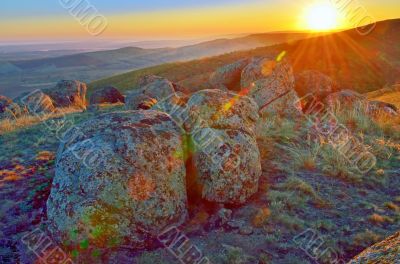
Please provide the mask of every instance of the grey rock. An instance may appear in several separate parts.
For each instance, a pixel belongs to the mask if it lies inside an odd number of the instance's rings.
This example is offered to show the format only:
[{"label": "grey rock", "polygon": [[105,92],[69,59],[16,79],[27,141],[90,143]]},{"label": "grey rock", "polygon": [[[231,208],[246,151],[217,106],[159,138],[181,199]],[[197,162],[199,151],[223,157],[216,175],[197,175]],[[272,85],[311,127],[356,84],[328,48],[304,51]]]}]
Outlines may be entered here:
[{"label": "grey rock", "polygon": [[56,111],[56,109],[51,98],[46,94],[39,90],[22,94],[13,100],[19,104],[21,108],[25,108],[30,114],[37,114],[52,113]]},{"label": "grey rock", "polygon": [[120,92],[118,89],[112,86],[108,86],[93,92],[93,93],[90,98],[90,104],[95,104],[112,103],[116,103],[120,102],[123,103],[125,102],[125,98]]},{"label": "grey rock", "polygon": [[198,182],[202,187],[202,197],[208,201],[229,204],[243,204],[252,195],[258,190],[258,182],[261,174],[260,155],[256,141],[252,136],[239,130],[228,129],[200,128],[196,132],[191,134],[192,140],[195,150],[193,157],[194,163],[198,173]]},{"label": "grey rock", "polygon": [[60,80],[54,88],[47,89],[43,90],[44,93],[50,96],[54,103],[55,107],[74,107],[84,109],[86,108],[86,96],[87,88],[86,84],[79,81],[73,80]]},{"label": "grey rock", "polygon": [[295,76],[295,89],[298,94],[302,97],[310,93],[320,100],[323,100],[325,97],[334,92],[338,89],[338,85],[328,76],[320,72],[312,70],[308,70],[300,73]]},{"label": "grey rock", "polygon": [[149,75],[151,76],[145,76],[140,79],[138,83],[138,88],[128,93],[125,102],[126,109],[131,110],[145,109],[149,109],[159,101],[165,100],[175,94],[174,85],[173,83],[162,77]]},{"label": "grey rock", "polygon": [[[183,148],[181,130],[168,114],[150,110],[151,111],[136,111],[118,112],[101,115],[78,126],[67,132],[57,153],[56,171],[47,205],[48,228],[54,240],[60,243],[68,242],[76,246],[80,241],[90,238],[90,247],[104,248],[108,246],[110,241],[118,241],[114,246],[136,248],[142,247],[168,226],[182,224],[187,215],[187,198],[185,184],[185,165],[182,156]],[[97,236],[90,235],[97,231]]]},{"label": "grey rock", "polygon": [[228,65],[222,67],[217,69],[210,77],[209,83],[216,89],[220,89],[222,90],[226,89],[236,91],[240,91],[240,86],[241,76],[242,70],[246,67],[249,62],[249,59],[243,59]]},{"label": "grey rock", "polygon": [[253,98],[259,107],[259,112],[261,116],[266,116],[280,114],[290,117],[296,116],[301,114],[301,109],[297,103],[298,97],[294,89],[295,81],[293,71],[291,66],[285,58],[279,62],[271,58],[255,58],[246,67],[243,71],[241,78],[242,92],[247,93],[249,97]]},{"label": "grey rock", "polygon": [[208,89],[200,91],[192,95],[187,104],[189,118],[190,122],[187,125],[189,132],[199,128],[232,129],[241,130],[251,135],[254,135],[255,126],[259,118],[257,104],[250,98],[246,96],[241,96],[231,92],[226,92],[219,90]]}]

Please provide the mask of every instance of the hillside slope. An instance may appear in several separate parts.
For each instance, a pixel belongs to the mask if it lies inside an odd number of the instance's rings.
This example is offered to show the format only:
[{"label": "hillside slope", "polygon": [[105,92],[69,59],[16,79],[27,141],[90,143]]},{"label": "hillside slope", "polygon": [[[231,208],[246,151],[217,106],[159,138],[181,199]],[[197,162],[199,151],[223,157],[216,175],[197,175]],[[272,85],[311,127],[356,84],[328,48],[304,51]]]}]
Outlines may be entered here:
[{"label": "hillside slope", "polygon": [[112,50],[90,52],[74,54],[65,56],[27,60],[11,60],[0,62],[1,65],[8,65],[6,69],[0,69],[0,94],[12,97],[17,95],[21,92],[32,90],[36,88],[45,88],[53,86],[60,79],[76,79],[81,81],[88,82],[111,75],[128,71],[170,62],[191,60],[201,58],[208,56],[213,56],[235,51],[248,49],[292,41],[308,37],[306,33],[266,33],[230,39],[219,39],[186,46],[177,48],[164,48],[146,49],[135,47],[128,47]]},{"label": "hillside slope", "polygon": [[292,62],[295,72],[299,72],[308,69],[314,69],[325,73],[337,81],[342,88],[350,88],[363,93],[382,88],[385,84],[393,84],[400,79],[400,37],[398,33],[400,29],[400,19],[379,22],[373,32],[366,36],[359,35],[356,30],[349,30],[337,33],[266,47],[245,51],[241,51],[214,57],[181,63],[181,62],[156,66],[127,73],[96,81],[90,84],[90,89],[95,89],[104,85],[112,84],[123,90],[134,88],[139,77],[146,74],[155,74],[163,76],[173,81],[189,86],[207,87],[206,82],[210,73],[220,66],[230,63],[245,57],[262,56],[276,56],[284,52],[289,56]]}]

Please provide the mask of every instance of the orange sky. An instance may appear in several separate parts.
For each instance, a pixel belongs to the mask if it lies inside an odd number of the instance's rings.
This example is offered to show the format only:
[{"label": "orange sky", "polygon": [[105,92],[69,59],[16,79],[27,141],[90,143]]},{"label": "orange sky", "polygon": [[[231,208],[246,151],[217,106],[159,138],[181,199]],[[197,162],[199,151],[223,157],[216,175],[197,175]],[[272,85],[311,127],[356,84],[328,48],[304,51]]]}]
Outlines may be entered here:
[{"label": "orange sky", "polygon": [[[284,0],[282,1],[257,1],[246,3],[241,3],[229,6],[224,5],[178,8],[163,10],[148,10],[135,12],[129,10],[114,12],[108,12],[99,8],[99,12],[103,14],[107,21],[107,26],[100,36],[106,38],[133,38],[140,39],[169,38],[167,39],[201,37],[219,35],[290,30],[309,30],[305,16],[308,9],[316,3],[329,2],[328,0],[307,1],[303,0],[293,1]],[[22,17],[15,18],[11,16],[0,18],[0,39],[6,40],[27,39],[39,39],[43,38],[51,39],[88,38],[94,37],[87,33],[87,29],[64,9],[55,15],[46,14],[38,16],[34,14]],[[361,6],[365,9],[365,13],[377,20],[381,20],[400,17],[400,7],[398,0],[366,1],[361,1],[352,4],[353,8]],[[353,10],[348,9],[344,11],[338,10],[339,22],[337,27],[344,28],[354,27],[359,22],[350,20],[345,13]],[[350,1],[356,0],[330,0],[331,2]],[[358,21],[362,20],[361,16]]]}]

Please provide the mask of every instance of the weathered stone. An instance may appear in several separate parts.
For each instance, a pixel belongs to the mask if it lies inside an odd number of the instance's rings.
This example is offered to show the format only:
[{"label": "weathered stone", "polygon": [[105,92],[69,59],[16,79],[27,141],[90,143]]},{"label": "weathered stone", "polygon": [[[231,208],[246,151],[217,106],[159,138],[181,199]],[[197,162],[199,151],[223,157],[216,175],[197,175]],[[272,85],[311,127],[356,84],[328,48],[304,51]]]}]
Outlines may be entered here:
[{"label": "weathered stone", "polygon": [[192,95],[188,102],[188,113],[190,122],[187,123],[187,127],[189,132],[199,128],[232,129],[242,130],[250,135],[254,135],[255,127],[259,117],[258,112],[258,108],[255,102],[251,98],[230,92],[226,92],[219,90],[208,89],[200,91]]},{"label": "weathered stone", "polygon": [[157,76],[149,75],[141,78],[138,83],[139,88],[137,90],[146,95],[152,98],[154,98],[158,101],[160,101],[166,98],[175,93],[174,84],[165,78]]},{"label": "weathered stone", "polygon": [[185,183],[185,167],[183,157],[182,135],[179,128],[169,115],[156,111],[137,111],[117,112],[99,116],[76,127],[66,134],[57,153],[56,172],[47,206],[48,226],[54,240],[74,246],[87,239],[89,247],[105,248],[110,247],[142,247],[169,225],[179,225],[184,221],[187,214],[187,201]]},{"label": "weathered stone", "polygon": [[90,98],[90,104],[94,104],[113,103],[117,103],[119,102],[124,103],[125,101],[125,97],[121,94],[117,88],[110,86],[94,91]]},{"label": "weathered stone", "polygon": [[284,59],[278,62],[274,59],[262,58],[252,59],[252,62],[243,70],[241,83],[242,85],[242,92],[247,93],[256,102],[259,107],[259,112],[261,116],[282,113],[282,114],[297,115],[301,115],[301,110],[298,104],[296,104],[298,98],[294,88],[294,77],[292,68],[288,62]]},{"label": "weathered stone", "polygon": [[397,233],[381,242],[374,245],[364,251],[348,263],[351,264],[362,264],[371,263],[388,264],[392,264],[399,263],[400,259],[400,232]]},{"label": "weathered stone", "polygon": [[156,103],[151,109],[163,112],[164,112],[170,115],[179,126],[183,129],[185,129],[185,123],[189,120],[187,103],[189,98],[184,94],[180,92],[178,92]]},{"label": "weathered stone", "polygon": [[242,204],[252,195],[258,190],[258,183],[261,173],[260,156],[257,144],[254,138],[248,134],[239,130],[227,129],[224,130],[211,128],[200,128],[192,132],[191,136],[195,151],[193,155],[193,160],[198,173],[197,180],[201,187],[202,197],[209,201],[230,204]]},{"label": "weathered stone", "polygon": [[264,79],[267,81],[271,82],[275,80],[280,80],[284,86],[280,87],[282,92],[290,90],[294,88],[295,79],[294,78],[293,70],[286,58],[278,62],[273,58],[255,58],[243,69],[241,77],[241,85],[242,89],[254,89],[252,84],[256,81]]},{"label": "weathered stone", "polygon": [[36,91],[24,93],[17,97],[14,101],[19,104],[21,108],[26,108],[27,111],[31,114],[37,114],[52,113],[56,111],[56,109],[51,98],[40,90],[36,90]]},{"label": "weathered stone", "polygon": [[355,105],[366,104],[367,102],[366,97],[352,90],[341,90],[343,91],[336,92],[329,95],[324,100],[328,106],[332,107],[336,106],[347,107],[354,107]]},{"label": "weathered stone", "polygon": [[151,97],[142,93],[141,91],[136,91],[136,90],[128,93],[125,99],[125,108],[128,110],[146,110],[150,109],[157,103],[157,99]]},{"label": "weathered stone", "polygon": [[126,109],[131,110],[145,109],[149,109],[153,106],[159,101],[163,101],[169,98],[175,94],[174,84],[162,77],[150,75],[141,78],[138,83],[139,88],[136,89],[128,93],[125,101]]},{"label": "weathered stone", "polygon": [[241,76],[242,70],[246,67],[249,62],[249,59],[243,59],[228,65],[222,67],[217,69],[210,77],[209,81],[213,88],[222,90],[226,89],[236,91],[240,91],[240,86]]},{"label": "weathered stone", "polygon": [[308,70],[300,73],[295,76],[295,89],[298,94],[302,97],[310,93],[314,96],[320,100],[324,99],[325,97],[334,92],[338,89],[337,84],[328,76],[324,74],[317,71],[312,70]]},{"label": "weathered stone", "polygon": [[289,92],[270,101],[264,105],[260,108],[259,112],[261,116],[266,117],[277,116],[275,115],[294,118],[301,116],[302,111],[302,107],[299,103],[299,98],[297,94],[294,90],[290,90]]},{"label": "weathered stone", "polygon": [[75,107],[85,109],[86,107],[86,94],[87,88],[86,84],[79,81],[73,80],[60,80],[54,88],[48,89],[43,90],[44,93],[50,96],[54,103],[56,107]]}]

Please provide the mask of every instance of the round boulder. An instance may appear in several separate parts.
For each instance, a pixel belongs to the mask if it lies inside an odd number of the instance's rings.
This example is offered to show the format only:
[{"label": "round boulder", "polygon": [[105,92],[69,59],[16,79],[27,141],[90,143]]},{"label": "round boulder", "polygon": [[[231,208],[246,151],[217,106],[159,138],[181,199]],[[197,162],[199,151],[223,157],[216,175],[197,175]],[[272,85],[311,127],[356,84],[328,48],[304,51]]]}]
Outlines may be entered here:
[{"label": "round boulder", "polygon": [[157,103],[157,99],[151,97],[142,93],[142,91],[136,90],[128,93],[125,99],[125,108],[128,110],[146,110],[150,109]]},{"label": "round boulder", "polygon": [[199,127],[204,128],[227,129],[234,129],[241,130],[254,136],[255,125],[259,118],[257,104],[249,97],[243,95],[225,91],[212,89],[206,89],[198,92],[192,95],[189,100],[187,105],[189,118],[190,122],[187,123],[188,130],[191,131]]},{"label": "round boulder", "polygon": [[240,86],[241,76],[242,70],[246,67],[249,62],[249,59],[243,59],[228,65],[222,67],[217,69],[210,77],[209,83],[216,89],[226,90],[225,89],[236,91],[240,91]]},{"label": "round boulder", "polygon": [[174,85],[173,83],[162,77],[151,75],[141,77],[138,83],[138,88],[128,93],[125,102],[125,106],[127,110],[149,109],[159,101],[162,101],[174,95],[175,94]]},{"label": "round boulder", "polygon": [[154,98],[158,101],[162,100],[165,98],[169,97],[170,95],[175,93],[175,91],[174,84],[167,79],[162,77],[151,75],[146,75],[148,76],[144,76],[139,80],[138,85],[139,86],[138,90],[142,93],[152,98]]},{"label": "round boulder", "polygon": [[331,94],[326,97],[324,101],[326,102],[328,106],[332,107],[334,106],[353,107],[367,104],[367,100],[366,97],[352,90],[341,90],[343,91],[336,92]]},{"label": "round boulder", "polygon": [[56,107],[75,107],[85,109],[86,107],[86,94],[87,88],[86,84],[79,81],[73,80],[60,80],[54,88],[44,90],[44,93],[50,96],[54,103]]},{"label": "round boulder", "polygon": [[36,91],[24,93],[17,97],[14,101],[19,104],[21,108],[25,108],[30,114],[39,114],[52,113],[56,111],[56,109],[51,98],[40,90],[36,90]]},{"label": "round boulder", "polygon": [[132,111],[111,113],[99,116],[76,127],[65,135],[57,154],[56,171],[47,205],[48,228],[54,239],[67,247],[76,248],[84,240],[88,248],[136,248],[143,247],[170,225],[181,225],[187,216],[187,198],[185,184],[185,166],[183,158],[183,137],[179,128],[169,115],[161,112],[151,111]]},{"label": "round boulder", "polygon": [[94,92],[93,93],[90,98],[90,104],[94,104],[113,103],[111,104],[120,102],[124,104],[125,100],[125,99],[123,95],[121,94],[117,88],[110,86],[108,86]]},{"label": "round boulder", "polygon": [[207,200],[213,202],[229,204],[243,204],[249,197],[257,192],[259,179],[261,172],[260,155],[256,140],[250,135],[239,130],[227,129],[223,130],[211,128],[200,128],[190,135],[195,151],[192,158],[197,171],[196,182],[200,186],[202,197]]},{"label": "round boulder", "polygon": [[241,76],[241,85],[242,89],[254,89],[253,83],[259,80],[264,80],[271,82],[275,80],[281,80],[284,85],[281,89],[282,91],[286,91],[294,88],[295,79],[294,78],[293,70],[286,58],[278,62],[273,58],[254,58],[243,70]]},{"label": "round boulder", "polygon": [[381,242],[374,245],[368,248],[361,253],[348,263],[350,264],[358,264],[373,263],[390,264],[399,263],[400,251],[400,232],[397,233]]},{"label": "round boulder", "polygon": [[255,139],[255,126],[258,120],[258,105],[250,98],[245,96],[219,90],[202,90],[192,95],[187,104],[188,120],[184,125],[190,136],[189,152],[194,169],[193,175],[187,175],[189,180],[204,199],[213,202],[232,204],[242,204],[257,191],[259,178],[261,174],[260,155]]},{"label": "round boulder", "polygon": [[263,58],[252,59],[252,62],[243,70],[241,84],[243,93],[247,93],[256,102],[259,107],[259,113],[263,116],[271,114],[281,113],[293,115],[299,115],[301,110],[298,106],[297,102],[298,100],[297,94],[294,89],[294,75],[291,65],[284,59],[278,62],[275,59]]},{"label": "round boulder", "polygon": [[185,123],[189,120],[187,103],[189,98],[183,93],[181,92],[176,92],[176,93],[158,102],[154,105],[152,107],[153,110],[155,110],[163,112],[169,114],[179,126],[183,129],[185,129]]},{"label": "round boulder", "polygon": [[320,72],[311,70],[307,70],[300,73],[295,76],[296,83],[295,88],[296,92],[302,97],[310,93],[320,100],[324,99],[328,95],[336,91],[337,89],[337,84],[328,76]]}]

